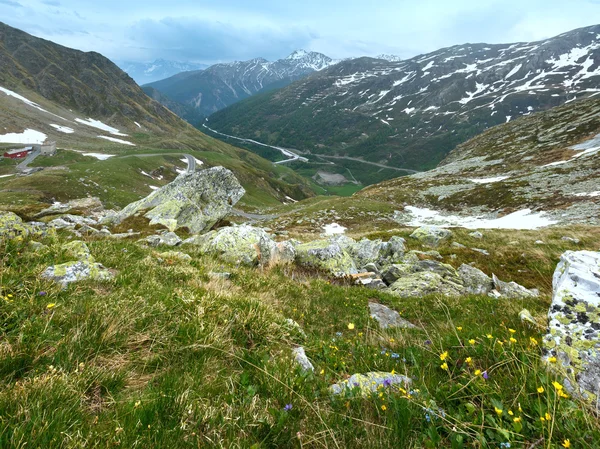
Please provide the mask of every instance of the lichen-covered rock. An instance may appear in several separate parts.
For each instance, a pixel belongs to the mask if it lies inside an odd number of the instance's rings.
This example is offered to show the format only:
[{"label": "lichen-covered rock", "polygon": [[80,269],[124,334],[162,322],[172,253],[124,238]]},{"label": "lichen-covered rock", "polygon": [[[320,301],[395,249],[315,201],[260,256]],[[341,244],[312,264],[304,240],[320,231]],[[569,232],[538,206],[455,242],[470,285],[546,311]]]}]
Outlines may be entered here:
[{"label": "lichen-covered rock", "polygon": [[482,271],[470,265],[464,264],[459,268],[458,273],[462,281],[467,292],[476,295],[486,295],[490,293],[494,286],[492,278],[487,275]]},{"label": "lichen-covered rock", "polygon": [[75,261],[49,267],[42,273],[42,277],[46,279],[52,280],[65,286],[71,283],[86,280],[108,280],[113,278],[112,273],[101,264],[87,261],[83,261]]},{"label": "lichen-covered rock", "polygon": [[403,298],[416,297],[421,297],[434,294],[446,296],[458,296],[465,293],[464,287],[455,279],[446,279],[439,274],[434,272],[423,271],[411,274],[399,279],[389,286],[388,291],[392,294]]},{"label": "lichen-covered rock", "polygon": [[406,243],[405,239],[397,236],[392,236],[387,244],[387,259],[392,263],[396,263],[402,260],[406,252]]},{"label": "lichen-covered rock", "polygon": [[555,356],[558,360],[558,366],[568,375],[564,383],[572,394],[577,394],[595,404],[599,393],[600,383],[600,252],[584,251],[568,251],[562,255],[553,277],[553,300],[548,314],[549,322],[549,332],[544,338],[544,346],[550,356]]},{"label": "lichen-covered rock", "polygon": [[320,240],[296,246],[296,263],[301,266],[320,269],[336,276],[343,276],[357,273],[358,271],[353,259],[334,239],[330,240]]},{"label": "lichen-covered rock", "polygon": [[539,297],[539,292],[535,290],[530,290],[514,282],[504,282],[498,279],[496,275],[493,274],[492,277],[494,285],[495,290],[498,294],[495,296],[511,299],[515,299],[531,297]]},{"label": "lichen-covered rock", "polygon": [[385,269],[382,276],[386,283],[389,285],[404,277],[410,276],[415,273],[422,272],[433,272],[445,278],[451,279],[456,283],[461,284],[457,271],[450,265],[431,260],[418,260],[409,263],[395,264],[390,266]]},{"label": "lichen-covered rock", "polygon": [[230,212],[232,207],[241,199],[245,191],[231,171],[223,167],[215,167],[205,170],[181,174],[171,183],[152,193],[144,199],[128,205],[121,211],[104,219],[103,223],[117,224],[129,217],[143,212],[145,217],[150,219],[150,225],[159,224],[163,225],[171,231],[185,227],[195,234],[207,231]]},{"label": "lichen-covered rock", "polygon": [[161,253],[154,253],[155,257],[160,261],[171,261],[188,262],[192,261],[192,257],[185,253],[177,251],[169,251]]},{"label": "lichen-covered rock", "polygon": [[469,234],[469,236],[476,239],[483,239],[483,235],[482,233],[478,231],[475,231]]},{"label": "lichen-covered rock", "polygon": [[6,212],[0,211],[0,240],[5,239],[24,238],[30,235],[31,231],[30,226],[23,222],[21,218],[12,212]]},{"label": "lichen-covered rock", "polygon": [[275,242],[269,237],[262,236],[260,240],[259,245],[260,255],[260,259],[259,263],[264,266],[272,267],[274,266],[291,264],[295,261],[296,253],[295,245],[291,241]]},{"label": "lichen-covered rock", "polygon": [[408,276],[414,273],[413,264],[393,264],[385,269],[382,273],[382,278],[389,286],[395,282],[399,279],[403,277]]},{"label": "lichen-covered rock", "polygon": [[240,263],[246,265],[256,265],[260,263],[263,257],[261,251],[261,247],[266,253],[265,258],[269,259],[274,256],[271,253],[276,245],[264,229],[258,228],[248,225],[219,228],[217,231],[212,231],[207,234],[193,237],[185,241],[184,244],[190,244],[198,246],[203,253],[213,255],[231,263]]},{"label": "lichen-covered rock", "polygon": [[75,211],[88,214],[102,211],[104,207],[101,201],[96,197],[88,197],[90,198],[77,199],[64,203],[56,202],[51,206],[37,214],[36,219],[50,215],[62,214]]},{"label": "lichen-covered rock", "polygon": [[428,246],[435,247],[439,246],[443,242],[449,240],[453,235],[451,231],[447,229],[442,228],[435,226],[424,226],[419,228],[412,233],[410,237],[419,241],[423,244]]},{"label": "lichen-covered rock", "polygon": [[383,240],[376,240],[372,241],[368,239],[364,238],[363,239],[351,246],[348,251],[358,268],[364,268],[367,264],[375,263],[387,256],[388,248],[388,244],[381,241]]},{"label": "lichen-covered rock", "polygon": [[294,358],[296,362],[301,368],[305,372],[314,372],[314,367],[306,355],[305,351],[303,347],[298,347],[293,349]]},{"label": "lichen-covered rock", "polygon": [[90,251],[88,247],[84,242],[76,240],[63,245],[63,249],[65,250],[68,255],[80,261],[87,261],[93,263],[95,260]]},{"label": "lichen-covered rock", "polygon": [[370,302],[369,304],[370,316],[379,323],[379,326],[383,329],[394,328],[413,329],[417,327],[401,317],[397,311],[393,310],[386,306],[375,302]]},{"label": "lichen-covered rock", "polygon": [[402,375],[383,372],[371,372],[363,374],[355,374],[346,380],[335,384],[330,387],[331,392],[336,395],[346,392],[350,392],[357,388],[359,396],[367,397],[372,394],[381,392],[382,390],[395,392],[402,388],[408,391],[412,381],[410,378]]}]

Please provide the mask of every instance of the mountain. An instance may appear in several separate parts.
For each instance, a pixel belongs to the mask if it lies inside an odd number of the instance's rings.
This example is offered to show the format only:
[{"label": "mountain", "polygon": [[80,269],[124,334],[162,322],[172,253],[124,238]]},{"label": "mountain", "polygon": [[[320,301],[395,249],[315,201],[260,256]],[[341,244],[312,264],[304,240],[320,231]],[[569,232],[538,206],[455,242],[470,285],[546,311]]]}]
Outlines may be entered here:
[{"label": "mountain", "polygon": [[294,149],[310,159],[338,157],[363,158],[368,161],[389,166],[424,170],[433,168],[459,144],[493,126],[600,92],[600,26],[591,26],[539,42],[504,45],[470,44],[455,46],[399,62],[368,58],[346,60],[294,83],[280,90],[264,93],[238,103],[212,115],[208,125],[217,131],[236,136],[253,138],[264,143]]},{"label": "mountain", "polygon": [[[221,165],[232,170],[248,191],[242,202],[248,205],[278,204],[289,197],[299,199],[313,195],[309,183],[286,167],[276,166],[254,154],[206,136],[156,101],[147,96],[130,77],[104,56],[94,52],[86,53],[61,46],[0,23],[0,154],[18,145],[40,143],[47,138],[56,141],[59,150],[56,156],[36,159],[30,168],[42,169],[27,176],[17,176],[16,162],[0,161],[0,206],[6,201],[17,204],[40,203],[84,197],[88,195],[98,196],[110,206],[120,207],[149,193],[152,187],[158,187],[171,180],[186,166],[181,154],[190,154],[207,166]],[[147,173],[160,168],[163,174],[148,178]]]},{"label": "mountain", "polygon": [[128,74],[140,85],[149,83],[167,78],[182,72],[199,71],[209,67],[205,64],[173,61],[158,59],[152,62],[139,62],[125,61],[117,62],[117,65]]},{"label": "mountain", "polygon": [[151,87],[159,91],[170,100],[191,107],[196,110],[201,117],[205,117],[232,104],[259,92],[283,87],[314,72],[323,70],[335,62],[332,59],[320,53],[297,50],[286,58],[271,62],[259,57],[248,61],[218,64],[201,71],[183,73],[157,82],[151,83],[143,87]]},{"label": "mountain", "polygon": [[404,59],[396,55],[388,54],[381,54],[377,56],[376,55],[375,59],[380,59],[385,60],[391,62],[399,62],[403,60]]}]

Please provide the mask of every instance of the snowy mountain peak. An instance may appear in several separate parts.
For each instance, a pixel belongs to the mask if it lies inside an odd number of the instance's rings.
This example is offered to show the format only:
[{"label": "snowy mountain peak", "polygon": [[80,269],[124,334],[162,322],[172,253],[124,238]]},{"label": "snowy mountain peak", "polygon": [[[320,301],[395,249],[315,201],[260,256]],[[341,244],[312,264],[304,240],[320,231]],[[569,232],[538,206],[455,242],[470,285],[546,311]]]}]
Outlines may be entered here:
[{"label": "snowy mountain peak", "polygon": [[295,51],[286,58],[287,59],[292,60],[296,60],[304,58],[307,54],[310,54],[308,52],[302,49],[300,49]]},{"label": "snowy mountain peak", "polygon": [[375,59],[380,59],[385,60],[391,62],[400,62],[403,60],[400,56],[389,54],[381,54],[377,56],[376,55]]}]

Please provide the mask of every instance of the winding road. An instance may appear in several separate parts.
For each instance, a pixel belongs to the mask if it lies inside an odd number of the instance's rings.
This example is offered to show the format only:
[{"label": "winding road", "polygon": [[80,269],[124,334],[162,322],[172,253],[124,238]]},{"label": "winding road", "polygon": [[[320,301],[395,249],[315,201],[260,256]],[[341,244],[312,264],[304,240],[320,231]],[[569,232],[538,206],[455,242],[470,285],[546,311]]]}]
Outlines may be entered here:
[{"label": "winding road", "polygon": [[119,156],[122,158],[140,157],[142,158],[158,156],[183,156],[186,158],[188,166],[186,170],[188,173],[192,173],[196,171],[197,165],[195,157],[189,154],[181,153],[174,153],[165,153],[143,154],[132,154],[124,156]]}]

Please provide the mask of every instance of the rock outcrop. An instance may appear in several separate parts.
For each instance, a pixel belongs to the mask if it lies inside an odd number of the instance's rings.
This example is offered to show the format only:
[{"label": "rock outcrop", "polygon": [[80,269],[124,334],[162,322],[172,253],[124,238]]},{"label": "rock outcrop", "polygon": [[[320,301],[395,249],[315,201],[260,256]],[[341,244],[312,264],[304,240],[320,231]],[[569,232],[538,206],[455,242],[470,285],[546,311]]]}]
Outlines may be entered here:
[{"label": "rock outcrop", "polygon": [[453,234],[450,230],[442,228],[435,226],[424,226],[417,229],[412,233],[410,237],[419,241],[423,244],[428,246],[435,247],[439,246],[443,242],[450,240]]},{"label": "rock outcrop", "polygon": [[15,214],[11,212],[0,212],[0,239],[12,239],[20,237],[22,238],[26,237],[30,234],[31,230],[30,226],[23,222],[21,218]]},{"label": "rock outcrop", "polygon": [[379,323],[379,326],[383,329],[394,328],[413,329],[417,327],[401,317],[397,311],[393,310],[386,306],[375,302],[370,302],[369,305],[370,316]]},{"label": "rock outcrop", "polygon": [[596,400],[600,392],[600,252],[584,251],[567,251],[561,258],[553,277],[553,300],[548,314],[549,322],[549,332],[544,338],[544,345],[549,357],[556,357],[559,370],[566,373],[565,386],[569,391],[597,404]]},{"label": "rock outcrop", "polygon": [[336,395],[341,394],[345,392],[349,393],[357,389],[359,395],[365,397],[379,392],[382,388],[388,390],[397,391],[401,388],[408,389],[412,382],[410,378],[402,375],[383,372],[371,372],[363,374],[354,374],[349,378],[330,387],[331,392]]},{"label": "rock outcrop", "polygon": [[231,171],[223,167],[214,167],[209,169],[180,175],[172,182],[139,201],[130,204],[121,211],[104,219],[102,223],[117,224],[129,217],[142,214],[149,219],[151,225],[160,224],[166,227],[171,231],[181,228],[188,228],[191,233],[198,234],[207,231],[229,213],[231,209],[244,195],[245,191]]}]

